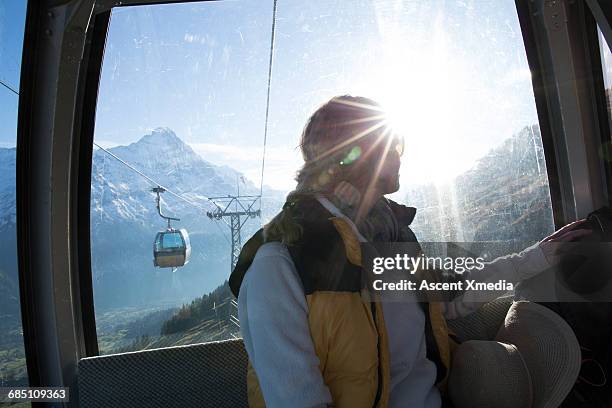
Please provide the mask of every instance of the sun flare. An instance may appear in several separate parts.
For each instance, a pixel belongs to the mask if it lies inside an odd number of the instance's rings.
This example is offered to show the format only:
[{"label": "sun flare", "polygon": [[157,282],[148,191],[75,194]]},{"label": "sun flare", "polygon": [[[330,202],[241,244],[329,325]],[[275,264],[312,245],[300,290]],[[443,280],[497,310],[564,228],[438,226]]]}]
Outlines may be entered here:
[{"label": "sun flare", "polygon": [[425,46],[421,47],[397,40],[386,41],[383,46],[386,51],[383,60],[374,65],[368,76],[370,80],[362,86],[362,92],[381,103],[392,128],[405,139],[405,152],[402,162],[402,185],[421,184],[430,182],[441,183],[451,179],[461,172],[467,170],[473,162],[474,154],[461,139],[465,130],[465,111],[469,104],[469,95],[464,85],[466,81],[466,70],[462,60],[458,57],[447,52],[444,32],[440,32]]}]

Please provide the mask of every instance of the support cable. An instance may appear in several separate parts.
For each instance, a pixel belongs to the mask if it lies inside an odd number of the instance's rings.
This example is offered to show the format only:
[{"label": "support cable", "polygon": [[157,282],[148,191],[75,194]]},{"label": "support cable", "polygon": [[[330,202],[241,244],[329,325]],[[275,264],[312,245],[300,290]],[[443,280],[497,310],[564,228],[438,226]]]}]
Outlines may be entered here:
[{"label": "support cable", "polygon": [[[204,208],[198,204],[174,192],[140,171],[107,149],[104,148],[95,142],[93,142],[94,145],[118,161],[122,164],[135,172],[157,187],[161,187],[172,195],[198,209],[203,212],[207,212]],[[222,209],[219,205],[209,198],[207,197],[203,197],[207,200],[214,205],[218,209]],[[220,230],[228,243],[230,242],[225,233],[218,225],[219,224],[213,222]],[[226,220],[222,220],[229,225],[229,224]]]},{"label": "support cable", "polygon": [[263,146],[262,159],[261,176],[260,185],[260,201],[259,206],[261,210],[261,204],[263,193],[263,181],[265,165],[265,159],[267,140],[268,127],[270,102],[271,82],[272,69],[273,65],[273,60],[275,35],[277,4],[277,0],[273,0],[273,9],[272,22],[271,37],[269,61],[267,92],[265,120],[264,133]]},{"label": "support cable", "polygon": [[19,96],[19,92],[18,92],[13,88],[4,82],[5,81],[0,80],[0,84],[16,95]]}]

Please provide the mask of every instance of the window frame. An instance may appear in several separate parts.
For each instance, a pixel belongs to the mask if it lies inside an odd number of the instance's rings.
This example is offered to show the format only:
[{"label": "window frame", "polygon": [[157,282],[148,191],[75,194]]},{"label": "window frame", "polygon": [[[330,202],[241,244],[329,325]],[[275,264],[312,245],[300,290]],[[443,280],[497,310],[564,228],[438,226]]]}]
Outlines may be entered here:
[{"label": "window frame", "polygon": [[[606,94],[601,48],[597,28],[601,30],[607,46],[612,50],[612,3],[599,0],[585,0],[590,12],[588,17],[591,21],[591,26],[589,31],[591,48],[591,56],[594,75],[594,88],[601,130],[601,141],[602,145],[612,143],[612,135],[610,129],[610,123],[612,123],[612,112],[608,112],[608,102]],[[609,205],[612,205],[612,163],[603,161],[605,169]]]},{"label": "window frame", "polygon": [[585,0],[590,10],[592,15],[596,22],[599,26],[610,49],[612,49],[612,5],[609,1],[603,0]]},{"label": "window frame", "polygon": [[54,0],[28,1],[26,16],[20,86],[17,139],[17,238],[21,308],[27,368],[30,386],[47,386],[51,384],[71,387],[72,398],[78,402],[77,367],[79,358],[99,355],[94,310],[90,239],[90,199],[94,125],[100,74],[112,8],[124,6],[215,1],[211,0],[167,0],[163,1],[99,0],[68,1],[61,4]]},{"label": "window frame", "polygon": [[559,0],[555,2],[522,0],[515,0],[530,69],[546,159],[555,227],[559,228],[567,223],[586,216],[590,212],[604,205],[609,205],[611,195],[609,169],[598,157],[598,151],[607,130],[601,126],[601,102],[596,85],[602,77],[597,72],[601,67],[593,63],[595,56],[599,57],[599,42],[593,44],[592,35],[596,27],[584,0],[580,1]]}]

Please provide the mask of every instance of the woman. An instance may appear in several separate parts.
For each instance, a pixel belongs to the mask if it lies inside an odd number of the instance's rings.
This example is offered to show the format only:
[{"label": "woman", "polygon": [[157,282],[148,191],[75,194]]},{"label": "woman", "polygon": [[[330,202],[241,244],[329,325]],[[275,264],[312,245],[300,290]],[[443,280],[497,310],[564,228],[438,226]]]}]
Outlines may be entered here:
[{"label": "woman", "polygon": [[[364,97],[338,96],[323,104],[309,119],[300,139],[304,165],[298,173],[296,189],[289,195],[282,211],[245,245],[229,283],[238,300],[242,335],[249,358],[248,393],[250,406],[287,407],[439,407],[445,403],[444,390],[450,366],[450,342],[445,320],[471,313],[479,304],[468,293],[447,303],[373,302],[364,294],[360,242],[417,242],[409,227],[416,210],[393,202],[383,196],[398,191],[400,160],[404,144],[386,123],[380,105]],[[575,223],[522,252],[494,260],[481,273],[480,280],[504,279],[515,283],[535,275],[557,262],[549,242],[571,240],[586,233]]]}]

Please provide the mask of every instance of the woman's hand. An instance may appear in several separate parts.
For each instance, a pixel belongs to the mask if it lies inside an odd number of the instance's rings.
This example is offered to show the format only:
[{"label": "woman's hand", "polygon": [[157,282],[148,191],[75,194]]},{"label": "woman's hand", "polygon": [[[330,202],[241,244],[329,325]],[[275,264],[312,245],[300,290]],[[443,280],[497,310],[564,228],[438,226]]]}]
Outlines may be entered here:
[{"label": "woman's hand", "polygon": [[[590,228],[588,228],[588,224],[586,219],[582,219],[571,223],[566,225],[557,231],[542,240],[541,242],[567,242],[572,241],[577,238],[588,235],[592,232]],[[587,227],[581,229],[580,227]]]},{"label": "woman's hand", "polygon": [[570,252],[573,246],[571,245],[565,245],[565,243],[572,242],[579,238],[587,236],[593,232],[588,226],[588,223],[586,219],[582,219],[568,224],[552,234],[540,241],[539,246],[542,251],[551,265],[555,265],[559,263],[561,258],[569,252]]}]

